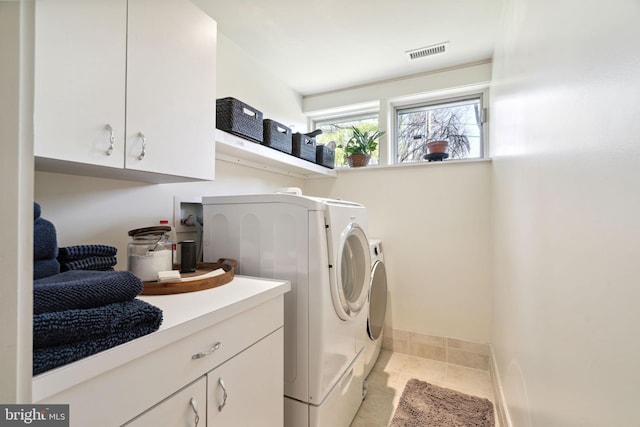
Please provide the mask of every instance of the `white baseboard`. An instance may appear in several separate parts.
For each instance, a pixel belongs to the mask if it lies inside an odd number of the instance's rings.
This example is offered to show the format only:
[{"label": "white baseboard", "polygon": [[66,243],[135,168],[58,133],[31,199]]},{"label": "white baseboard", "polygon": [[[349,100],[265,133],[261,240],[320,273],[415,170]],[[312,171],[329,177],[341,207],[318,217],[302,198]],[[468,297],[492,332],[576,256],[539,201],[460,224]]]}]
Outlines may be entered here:
[{"label": "white baseboard", "polygon": [[501,381],[501,379],[496,360],[493,345],[489,344],[490,358],[490,373],[495,403],[494,403],[500,427],[513,427],[507,406]]}]

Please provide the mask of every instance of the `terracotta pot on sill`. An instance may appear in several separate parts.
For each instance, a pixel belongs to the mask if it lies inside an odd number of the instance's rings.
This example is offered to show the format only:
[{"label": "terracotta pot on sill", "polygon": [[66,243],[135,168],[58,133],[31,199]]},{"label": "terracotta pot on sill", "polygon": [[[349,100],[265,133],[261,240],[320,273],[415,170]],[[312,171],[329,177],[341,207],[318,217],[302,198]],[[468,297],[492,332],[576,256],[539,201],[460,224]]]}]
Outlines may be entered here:
[{"label": "terracotta pot on sill", "polygon": [[438,153],[446,153],[447,151],[448,145],[448,141],[432,141],[427,143],[427,147],[428,151],[429,154]]},{"label": "terracotta pot on sill", "polygon": [[355,153],[347,157],[347,160],[349,167],[360,167],[367,166],[369,162],[370,158],[371,157],[364,154],[359,153]]}]

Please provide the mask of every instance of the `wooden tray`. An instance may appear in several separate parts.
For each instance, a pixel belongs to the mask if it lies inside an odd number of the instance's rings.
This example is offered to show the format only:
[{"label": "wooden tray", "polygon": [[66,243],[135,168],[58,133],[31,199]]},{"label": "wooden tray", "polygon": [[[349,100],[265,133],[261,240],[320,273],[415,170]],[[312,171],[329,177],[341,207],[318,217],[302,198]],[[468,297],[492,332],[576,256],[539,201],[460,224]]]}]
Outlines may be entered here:
[{"label": "wooden tray", "polygon": [[[198,263],[196,267],[196,271],[192,273],[181,273],[181,279],[175,281],[157,282],[143,282],[143,288],[142,295],[162,295],[191,292],[214,288],[228,283],[233,280],[234,274],[234,269],[237,265],[237,261],[230,259],[220,259],[214,263]],[[224,269],[225,273],[214,277],[201,277],[220,268]],[[173,267],[179,270],[180,265],[178,264]]]}]

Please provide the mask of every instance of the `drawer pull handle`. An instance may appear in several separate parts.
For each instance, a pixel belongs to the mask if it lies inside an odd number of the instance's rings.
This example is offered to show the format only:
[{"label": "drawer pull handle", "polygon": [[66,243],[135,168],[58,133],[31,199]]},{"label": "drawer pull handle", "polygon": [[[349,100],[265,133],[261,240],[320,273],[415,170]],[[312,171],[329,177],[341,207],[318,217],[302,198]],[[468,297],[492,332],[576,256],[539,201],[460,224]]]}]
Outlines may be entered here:
[{"label": "drawer pull handle", "polygon": [[218,407],[219,412],[221,412],[226,404],[227,399],[228,395],[223,381],[221,377],[220,377],[218,381],[219,384],[223,391],[223,400],[221,404]]},{"label": "drawer pull handle", "polygon": [[115,137],[113,128],[110,124],[106,124],[106,128],[109,133],[109,144],[110,144],[106,152],[106,155],[109,156],[113,153],[115,141]]},{"label": "drawer pull handle", "polygon": [[197,408],[196,400],[193,398],[191,398],[190,401],[190,405],[195,415],[194,422],[195,422],[194,427],[197,427],[200,419],[199,414]]},{"label": "drawer pull handle", "polygon": [[209,355],[217,350],[221,347],[221,342],[216,342],[212,347],[207,350],[203,352],[200,352],[192,355],[192,359],[199,359]]}]

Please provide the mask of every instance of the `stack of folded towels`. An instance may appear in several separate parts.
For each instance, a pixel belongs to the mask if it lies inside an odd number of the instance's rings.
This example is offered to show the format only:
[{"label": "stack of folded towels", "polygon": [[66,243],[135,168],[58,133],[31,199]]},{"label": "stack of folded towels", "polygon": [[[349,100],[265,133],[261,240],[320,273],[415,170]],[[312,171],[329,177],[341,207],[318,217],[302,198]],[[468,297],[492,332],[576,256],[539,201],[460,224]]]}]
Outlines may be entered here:
[{"label": "stack of folded towels", "polygon": [[33,271],[34,279],[50,276],[60,272],[60,265],[57,259],[58,253],[57,237],[54,225],[49,221],[41,217],[41,208],[39,204],[34,203],[34,267]]},{"label": "stack of folded towels", "polygon": [[[135,298],[143,289],[142,281],[130,272],[101,271],[72,269],[61,273],[55,273],[36,279],[35,270],[38,262],[34,259],[33,375],[35,375],[83,358],[158,330],[162,321],[162,311],[158,308]],[[38,237],[34,226],[34,242],[45,240]],[[87,245],[95,249],[103,245]],[[36,205],[39,217],[40,207]]]}]

